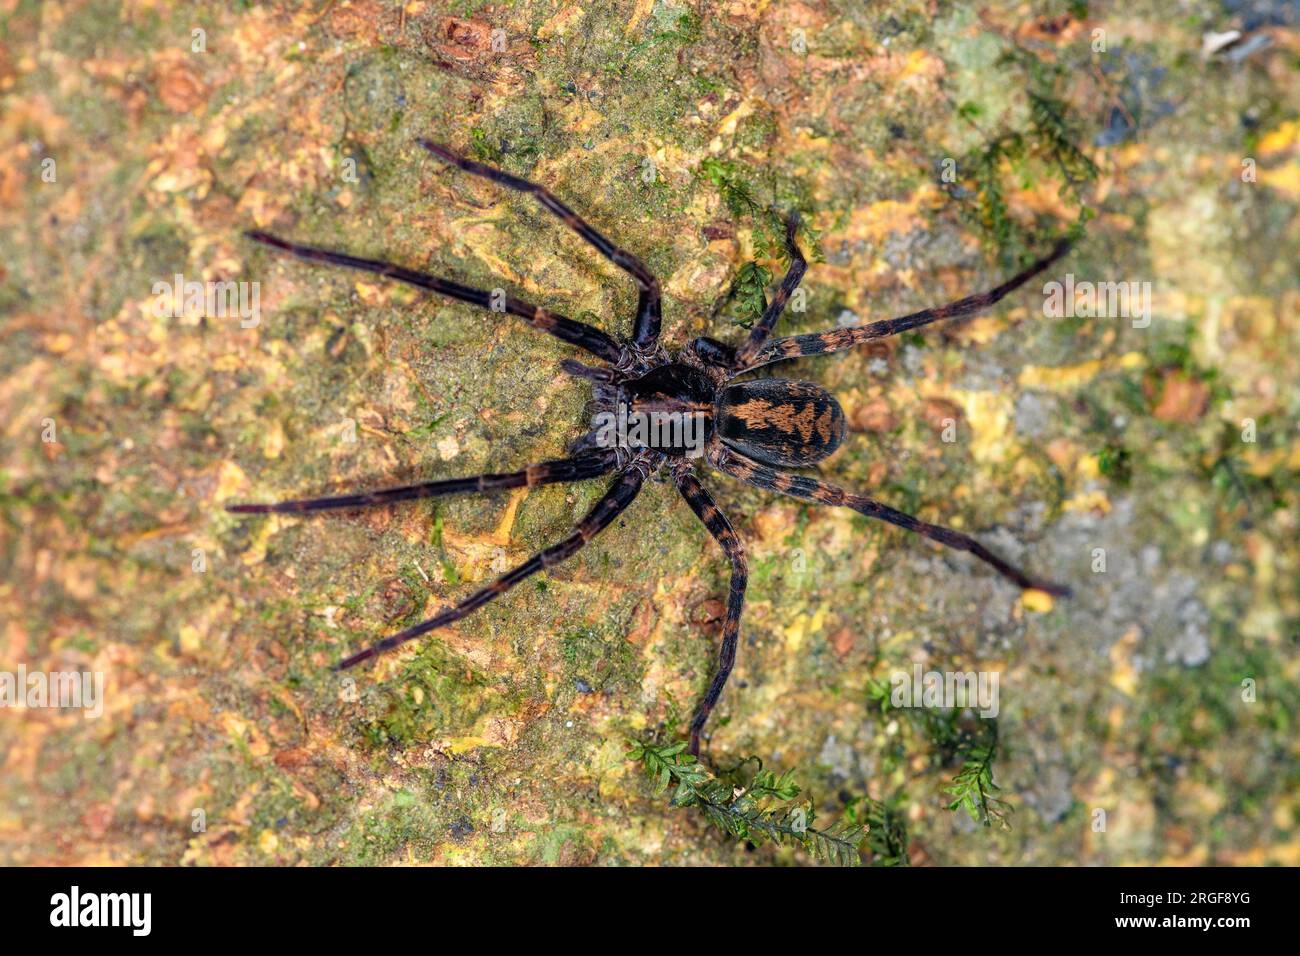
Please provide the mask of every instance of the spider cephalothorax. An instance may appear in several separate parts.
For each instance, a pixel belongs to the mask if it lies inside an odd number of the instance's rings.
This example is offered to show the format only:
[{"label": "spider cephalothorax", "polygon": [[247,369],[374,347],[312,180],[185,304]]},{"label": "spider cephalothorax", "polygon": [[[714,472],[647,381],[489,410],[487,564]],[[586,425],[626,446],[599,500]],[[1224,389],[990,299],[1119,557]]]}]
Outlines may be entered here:
[{"label": "spider cephalothorax", "polygon": [[786,470],[813,465],[832,454],[844,438],[844,415],[834,396],[816,384],[782,379],[738,380],[739,376],[763,366],[799,356],[826,354],[949,318],[967,316],[993,304],[1065,254],[1070,243],[1060,241],[1052,252],[997,288],[940,307],[857,327],[771,340],[772,329],[806,269],[796,241],[797,215],[787,219],[786,245],[791,265],[766,309],[738,348],[701,336],[673,355],[660,346],[661,304],[659,283],[637,258],[614,245],[542,186],[459,156],[441,145],[420,141],[428,151],[463,170],[531,195],[637,282],[640,292],[632,339],[622,343],[601,330],[518,300],[394,265],[289,242],[259,231],[247,233],[251,239],[302,258],[367,271],[523,319],[534,327],[581,348],[604,364],[591,365],[565,359],[563,369],[593,382],[592,423],[565,458],[506,473],[436,481],[379,491],[323,498],[227,506],[235,513],[300,513],[615,476],[607,492],[568,536],[441,613],[348,657],[337,666],[345,669],[464,617],[533,574],[570,557],[629,507],[652,472],[666,467],[685,500],[731,560],[732,574],[717,670],[691,722],[691,751],[697,753],[701,732],[722,691],[734,663],[747,578],[745,551],[733,528],[693,472],[701,457],[715,470],[764,489],[809,502],[847,507],[974,555],[1018,585],[1064,596],[1068,588],[1032,578],[965,534],[922,521],[868,497],[850,493],[822,479]]}]

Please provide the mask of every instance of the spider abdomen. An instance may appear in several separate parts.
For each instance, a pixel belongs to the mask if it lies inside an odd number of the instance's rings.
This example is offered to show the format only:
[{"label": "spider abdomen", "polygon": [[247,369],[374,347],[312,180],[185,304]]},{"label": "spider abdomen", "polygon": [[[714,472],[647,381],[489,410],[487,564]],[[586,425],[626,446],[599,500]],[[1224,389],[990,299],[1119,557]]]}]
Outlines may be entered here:
[{"label": "spider abdomen", "polygon": [[777,379],[761,379],[734,384],[724,389],[718,401],[717,435],[722,441],[741,453],[770,465],[798,467],[819,462],[833,453],[842,442],[845,426],[843,412],[835,398],[823,388],[811,383]]}]

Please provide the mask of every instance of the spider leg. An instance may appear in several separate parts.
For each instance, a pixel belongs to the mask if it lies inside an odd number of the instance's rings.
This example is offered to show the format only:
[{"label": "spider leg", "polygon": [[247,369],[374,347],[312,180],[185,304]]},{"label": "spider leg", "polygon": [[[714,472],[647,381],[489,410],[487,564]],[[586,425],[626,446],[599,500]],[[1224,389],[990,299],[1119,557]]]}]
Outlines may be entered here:
[{"label": "spider leg", "polygon": [[510,296],[500,297],[498,293],[477,289],[452,281],[379,260],[366,259],[324,249],[290,242],[259,230],[244,233],[252,240],[291,254],[301,259],[335,265],[372,273],[495,311],[503,311],[522,318],[535,328],[583,349],[611,363],[618,363],[624,351],[611,336],[593,326],[573,320]]},{"label": "spider leg", "polygon": [[902,317],[880,321],[857,327],[794,336],[773,340],[757,351],[740,368],[737,374],[771,363],[803,356],[825,354],[845,350],[870,340],[890,336],[941,320],[972,315],[993,305],[1065,255],[1072,245],[1071,239],[1060,240],[1050,253],[997,287],[935,308],[922,310]]},{"label": "spider leg", "polygon": [[589,366],[571,359],[565,359],[560,364],[562,370],[571,376],[587,379],[596,383],[609,384],[615,381],[617,377],[613,369]]},{"label": "spider leg", "polygon": [[265,504],[235,504],[226,506],[227,511],[243,514],[288,513],[304,513],[335,509],[355,508],[464,493],[473,493],[585,480],[605,474],[616,466],[616,450],[606,450],[532,465],[520,471],[440,480],[369,492],[319,498],[291,500]]},{"label": "spider leg", "polygon": [[1023,589],[1035,589],[1059,596],[1070,596],[1069,587],[1034,578],[996,555],[972,537],[945,527],[928,523],[870,498],[851,493],[821,479],[778,471],[751,459],[715,441],[709,449],[709,462],[721,471],[750,484],[804,501],[850,508],[868,517],[879,519],[916,533],[949,547],[968,552]]},{"label": "spider leg", "polygon": [[698,754],[700,737],[703,727],[720,697],[734,664],[747,582],[747,564],[743,545],[725,515],[720,511],[711,495],[689,471],[680,471],[675,476],[677,487],[694,512],[716,540],[730,559],[732,567],[727,608],[717,668],[706,694],[696,709],[690,725],[690,753]]},{"label": "spider leg", "polygon": [[743,369],[750,367],[768,339],[790,296],[798,286],[806,269],[806,261],[796,242],[796,234],[800,219],[799,214],[795,212],[787,216],[785,243],[791,260],[789,268],[773,298],[751,330],[747,341],[737,350],[734,360],[734,368]]},{"label": "spider leg", "polygon": [[604,257],[634,278],[640,290],[633,340],[636,347],[644,349],[657,344],[661,326],[661,294],[659,281],[637,257],[617,246],[581,218],[568,206],[543,186],[493,167],[462,157],[445,146],[420,138],[419,144],[438,157],[466,172],[486,178],[513,190],[531,194],[547,209],[599,251]]},{"label": "spider leg", "polygon": [[648,459],[643,457],[634,460],[605,494],[564,540],[538,553],[527,561],[502,575],[490,585],[474,593],[458,604],[423,622],[382,640],[340,662],[335,669],[346,669],[394,648],[428,632],[458,621],[534,574],[569,558],[617,518],[637,496],[649,471]]}]

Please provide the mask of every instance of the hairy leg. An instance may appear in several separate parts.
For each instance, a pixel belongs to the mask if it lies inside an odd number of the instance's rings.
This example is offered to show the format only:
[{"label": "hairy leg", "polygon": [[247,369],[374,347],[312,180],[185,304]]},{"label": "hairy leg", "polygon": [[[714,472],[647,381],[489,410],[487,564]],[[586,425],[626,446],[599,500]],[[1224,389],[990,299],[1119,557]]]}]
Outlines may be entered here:
[{"label": "hairy leg", "polygon": [[431,153],[469,173],[483,177],[514,190],[530,194],[600,252],[606,258],[634,278],[640,290],[637,314],[634,326],[633,343],[639,348],[648,348],[657,344],[661,326],[661,292],[658,280],[637,257],[617,246],[581,218],[570,207],[541,185],[479,162],[465,158],[442,145],[422,139],[418,142]]},{"label": "hairy leg", "polygon": [[423,622],[382,640],[342,661],[336,669],[346,669],[401,645],[428,632],[458,621],[538,572],[568,559],[617,518],[637,498],[650,467],[645,457],[636,459],[619,476],[607,492],[564,540],[538,553],[524,563],[505,573],[490,585],[474,593],[458,604]]},{"label": "hairy leg", "polygon": [[881,321],[858,327],[800,335],[773,340],[755,352],[748,362],[739,366],[739,371],[746,371],[771,363],[803,356],[825,354],[845,350],[867,341],[890,336],[941,320],[972,315],[993,305],[1066,254],[1071,246],[1070,240],[1061,240],[1050,253],[1004,283],[991,290],[967,297],[940,307],[924,310],[902,317]]},{"label": "hairy leg", "polygon": [[726,517],[718,508],[711,495],[689,471],[681,471],[675,475],[677,487],[696,515],[717,541],[730,560],[732,567],[727,608],[717,668],[705,696],[697,707],[690,726],[690,753],[698,754],[700,737],[703,727],[721,695],[734,664],[747,582],[747,565],[743,545]]},{"label": "hairy leg", "polygon": [[583,349],[608,362],[618,363],[624,350],[611,336],[592,326],[568,318],[510,296],[497,297],[493,293],[379,260],[366,259],[315,247],[290,242],[259,230],[244,233],[247,237],[262,244],[291,254],[303,260],[320,262],[372,273],[495,311],[503,311],[521,318],[537,329]]},{"label": "hairy leg", "polygon": [[614,450],[595,452],[529,466],[521,471],[440,480],[375,491],[319,498],[291,500],[266,504],[242,504],[226,505],[226,511],[244,514],[283,513],[306,513],[335,509],[356,508],[464,493],[473,493],[585,480],[605,474],[616,466],[616,454]]},{"label": "hairy leg", "polygon": [[791,260],[790,265],[772,301],[750,331],[748,339],[736,352],[734,360],[736,369],[743,369],[751,366],[767,341],[789,298],[799,284],[806,270],[806,261],[796,242],[796,234],[800,220],[796,211],[787,218],[785,243]]},{"label": "hairy leg", "polygon": [[1034,578],[996,555],[972,537],[945,527],[928,523],[870,498],[850,493],[824,480],[780,471],[766,466],[734,451],[716,441],[709,449],[709,462],[721,471],[753,485],[801,500],[850,508],[868,517],[879,519],[924,536],[946,546],[969,553],[994,568],[998,573],[1025,589],[1035,589],[1059,596],[1068,596],[1071,590],[1065,586]]}]

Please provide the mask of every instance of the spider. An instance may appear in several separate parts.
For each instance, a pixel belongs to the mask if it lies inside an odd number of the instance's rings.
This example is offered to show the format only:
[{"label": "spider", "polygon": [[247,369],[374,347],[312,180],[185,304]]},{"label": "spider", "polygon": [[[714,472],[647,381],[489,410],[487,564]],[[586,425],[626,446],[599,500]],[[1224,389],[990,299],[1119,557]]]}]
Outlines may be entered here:
[{"label": "spider", "polygon": [[583,350],[603,364],[589,365],[566,358],[561,368],[593,383],[592,418],[653,412],[696,416],[703,424],[702,449],[670,431],[633,438],[591,428],[569,447],[568,456],[510,472],[440,480],[370,492],[260,504],[229,504],[228,511],[244,514],[302,513],[373,506],[464,493],[480,493],[613,476],[609,489],[563,540],[545,549],[454,606],[345,658],[335,668],[346,669],[460,620],[530,577],[573,556],[632,505],[650,475],[666,471],[691,509],[731,561],[729,593],[716,670],[690,722],[690,752],[698,755],[701,734],[725,687],[735,661],[747,581],[746,552],[732,525],[695,474],[700,455],[714,470],[757,487],[806,502],[846,507],[975,556],[1018,586],[1066,597],[1069,588],[1029,576],[968,535],[918,519],[872,498],[847,491],[823,479],[790,471],[815,465],[834,453],[844,438],[844,415],[835,397],[817,384],[776,378],[737,380],[746,373],[787,359],[833,353],[942,320],[968,316],[989,307],[1063,257],[1071,243],[1062,239],[1047,255],[996,288],[934,308],[861,326],[774,339],[771,333],[807,266],[797,242],[798,213],[786,217],[784,242],[791,262],[769,304],[738,347],[700,336],[674,354],[661,346],[661,285],[637,257],[615,245],[543,186],[459,155],[442,145],[418,140],[431,154],[463,171],[530,195],[637,283],[639,296],[631,340],[623,342],[596,328],[523,301],[396,265],[287,241],[260,230],[246,232],[247,238],[302,259],[364,271],[522,319],[534,328]]}]

